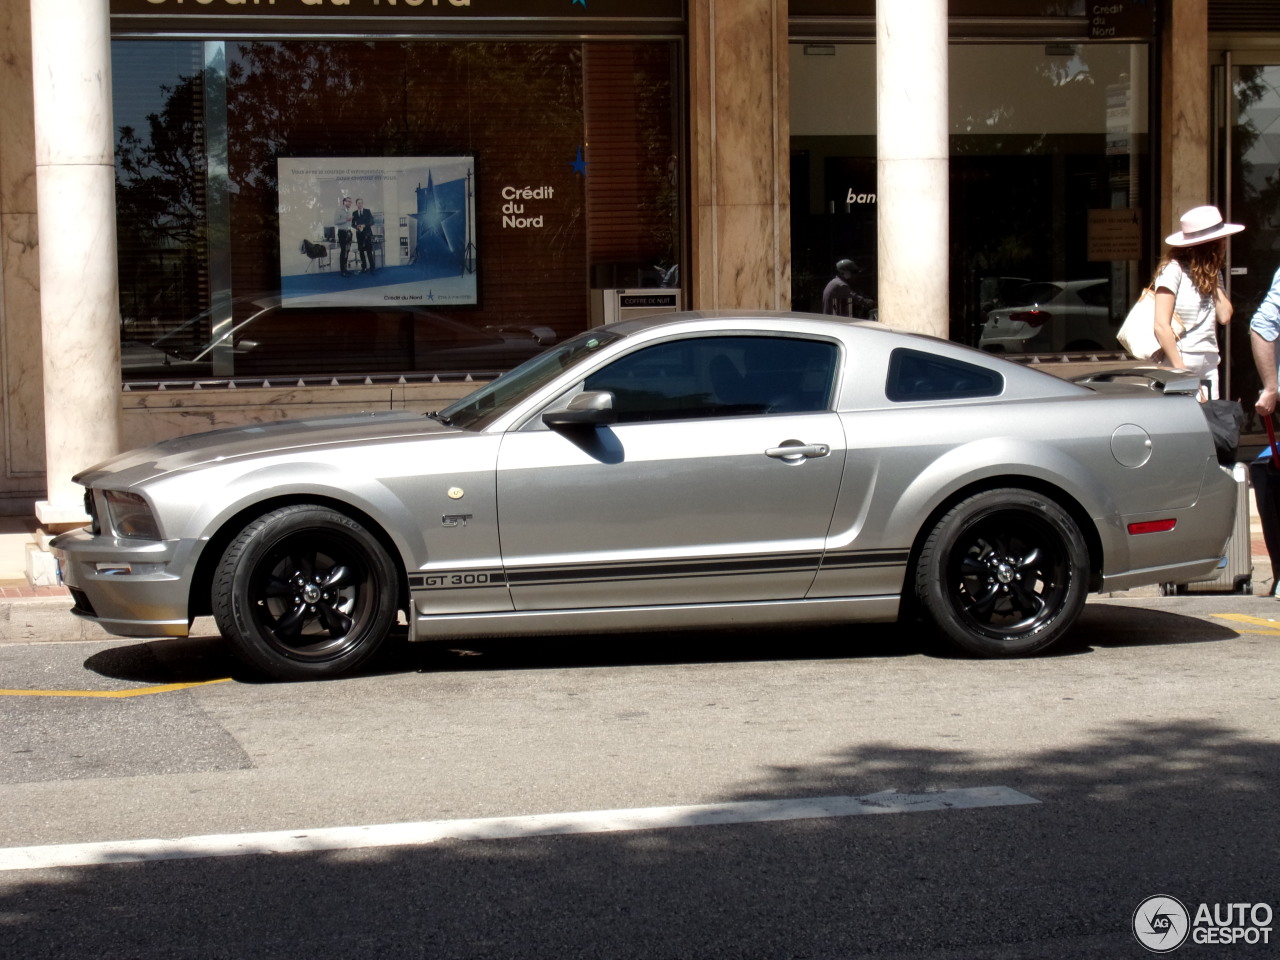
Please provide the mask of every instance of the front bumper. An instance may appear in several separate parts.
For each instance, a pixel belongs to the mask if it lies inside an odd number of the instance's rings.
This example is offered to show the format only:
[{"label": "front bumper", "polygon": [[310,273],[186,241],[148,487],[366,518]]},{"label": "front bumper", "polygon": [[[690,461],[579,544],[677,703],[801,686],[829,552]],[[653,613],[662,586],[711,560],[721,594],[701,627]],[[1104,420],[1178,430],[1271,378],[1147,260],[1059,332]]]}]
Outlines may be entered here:
[{"label": "front bumper", "polygon": [[188,601],[198,544],[192,540],[149,541],[97,536],[81,528],[56,537],[51,544],[58,564],[59,576],[76,601],[72,613],[99,624],[111,634],[129,637],[187,637],[190,625]]}]

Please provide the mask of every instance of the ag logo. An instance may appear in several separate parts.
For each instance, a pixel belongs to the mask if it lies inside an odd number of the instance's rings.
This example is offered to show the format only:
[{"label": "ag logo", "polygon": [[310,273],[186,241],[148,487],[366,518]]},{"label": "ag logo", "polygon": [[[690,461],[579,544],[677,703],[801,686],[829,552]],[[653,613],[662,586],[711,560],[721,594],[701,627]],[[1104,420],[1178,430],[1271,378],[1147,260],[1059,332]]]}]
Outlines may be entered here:
[{"label": "ag logo", "polygon": [[1135,936],[1141,945],[1154,953],[1168,953],[1180,947],[1186,941],[1189,931],[1189,915],[1184,905],[1178,899],[1165,895],[1156,895],[1148,898],[1141,902],[1135,911],[1132,922]]}]

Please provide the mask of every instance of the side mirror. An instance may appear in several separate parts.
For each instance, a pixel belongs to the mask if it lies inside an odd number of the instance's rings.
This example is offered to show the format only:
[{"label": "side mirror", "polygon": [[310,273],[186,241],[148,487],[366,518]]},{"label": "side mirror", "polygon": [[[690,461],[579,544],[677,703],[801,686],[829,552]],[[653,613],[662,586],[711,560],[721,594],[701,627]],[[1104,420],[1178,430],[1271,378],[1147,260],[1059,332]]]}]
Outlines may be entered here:
[{"label": "side mirror", "polygon": [[612,393],[607,391],[582,392],[573,397],[565,407],[545,412],[542,417],[543,424],[554,430],[587,426],[592,427],[617,423],[617,417],[613,407],[614,398]]}]

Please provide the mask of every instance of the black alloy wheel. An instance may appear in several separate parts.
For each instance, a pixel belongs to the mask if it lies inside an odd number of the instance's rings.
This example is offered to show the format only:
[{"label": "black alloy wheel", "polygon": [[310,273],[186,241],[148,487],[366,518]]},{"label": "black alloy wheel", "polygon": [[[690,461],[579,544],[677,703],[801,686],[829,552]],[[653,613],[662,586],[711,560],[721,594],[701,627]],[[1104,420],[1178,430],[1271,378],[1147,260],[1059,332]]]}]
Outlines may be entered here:
[{"label": "black alloy wheel", "polygon": [[397,594],[395,569],[380,542],[358,523],[327,507],[303,504],[274,510],[250,524],[225,551],[216,576],[213,603],[217,625],[247,663],[272,677],[287,680],[324,678],[350,672],[374,654],[394,623]]},{"label": "black alloy wheel", "polygon": [[946,637],[967,652],[985,657],[1020,656],[1042,651],[1069,630],[1082,609],[1087,589],[1088,553],[1074,520],[1054,502],[1027,491],[1009,488],[982,492],[956,505],[939,520],[923,546],[916,576],[916,594],[924,611]]}]

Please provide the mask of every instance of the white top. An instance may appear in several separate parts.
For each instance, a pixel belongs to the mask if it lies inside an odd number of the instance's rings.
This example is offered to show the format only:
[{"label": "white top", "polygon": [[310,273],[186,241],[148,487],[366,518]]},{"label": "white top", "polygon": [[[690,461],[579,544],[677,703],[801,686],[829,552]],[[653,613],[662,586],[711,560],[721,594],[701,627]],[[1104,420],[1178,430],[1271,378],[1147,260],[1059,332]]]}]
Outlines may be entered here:
[{"label": "white top", "polygon": [[1177,346],[1181,354],[1207,357],[1211,355],[1216,359],[1218,352],[1215,303],[1213,295],[1202,295],[1177,261],[1172,261],[1160,272],[1155,281],[1156,290],[1165,289],[1175,294],[1174,313],[1183,325],[1185,331]]}]

